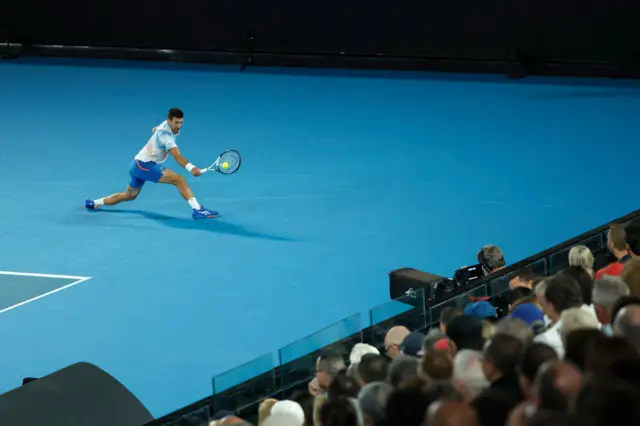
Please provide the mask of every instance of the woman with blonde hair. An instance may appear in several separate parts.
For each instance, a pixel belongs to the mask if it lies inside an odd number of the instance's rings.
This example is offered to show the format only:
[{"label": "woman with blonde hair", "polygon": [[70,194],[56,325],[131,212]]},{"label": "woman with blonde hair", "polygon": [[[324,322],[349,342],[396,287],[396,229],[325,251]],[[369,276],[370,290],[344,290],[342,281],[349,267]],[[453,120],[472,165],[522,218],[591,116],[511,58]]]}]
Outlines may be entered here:
[{"label": "woman with blonde hair", "polygon": [[576,245],[571,248],[568,255],[569,265],[572,266],[580,266],[588,272],[592,279],[594,279],[595,275],[594,269],[595,259],[593,254],[589,248],[584,245]]}]

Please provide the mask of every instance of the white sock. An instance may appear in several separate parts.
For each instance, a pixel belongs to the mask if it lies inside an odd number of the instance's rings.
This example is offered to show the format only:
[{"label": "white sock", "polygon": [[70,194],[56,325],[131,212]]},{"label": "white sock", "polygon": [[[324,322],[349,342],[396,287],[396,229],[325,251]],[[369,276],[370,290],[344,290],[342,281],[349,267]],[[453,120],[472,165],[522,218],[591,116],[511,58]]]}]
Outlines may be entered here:
[{"label": "white sock", "polygon": [[94,203],[96,205],[104,205],[104,198],[102,198],[95,200]]},{"label": "white sock", "polygon": [[188,200],[189,205],[193,208],[193,209],[198,210],[202,207],[200,205],[194,196]]}]

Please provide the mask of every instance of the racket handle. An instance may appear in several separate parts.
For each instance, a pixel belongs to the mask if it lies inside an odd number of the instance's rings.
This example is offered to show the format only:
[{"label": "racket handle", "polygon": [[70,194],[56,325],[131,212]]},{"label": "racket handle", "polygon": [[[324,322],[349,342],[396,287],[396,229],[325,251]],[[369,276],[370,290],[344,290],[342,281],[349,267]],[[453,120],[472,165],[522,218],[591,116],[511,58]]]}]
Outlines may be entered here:
[{"label": "racket handle", "polygon": [[201,174],[203,174],[209,171],[210,170],[206,168],[204,169],[200,169]]}]

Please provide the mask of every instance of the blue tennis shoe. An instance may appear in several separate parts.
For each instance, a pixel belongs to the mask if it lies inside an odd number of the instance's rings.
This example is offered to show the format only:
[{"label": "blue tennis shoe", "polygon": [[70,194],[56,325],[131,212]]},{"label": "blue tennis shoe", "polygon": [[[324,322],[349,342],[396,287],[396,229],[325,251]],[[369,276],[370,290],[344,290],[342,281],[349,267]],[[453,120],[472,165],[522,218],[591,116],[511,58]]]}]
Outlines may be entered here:
[{"label": "blue tennis shoe", "polygon": [[193,212],[192,216],[194,220],[199,219],[216,218],[220,216],[220,214],[216,211],[214,211],[208,210],[201,206],[202,207],[198,210],[194,209]]}]

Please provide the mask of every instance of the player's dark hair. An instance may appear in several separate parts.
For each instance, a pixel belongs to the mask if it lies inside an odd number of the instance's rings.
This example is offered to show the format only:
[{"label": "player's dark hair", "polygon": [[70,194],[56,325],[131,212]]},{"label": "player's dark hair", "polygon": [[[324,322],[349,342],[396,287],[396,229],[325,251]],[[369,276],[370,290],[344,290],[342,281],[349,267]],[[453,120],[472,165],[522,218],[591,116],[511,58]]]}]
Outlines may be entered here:
[{"label": "player's dark hair", "polygon": [[178,108],[171,108],[169,111],[168,115],[168,119],[171,120],[174,118],[176,118],[180,119],[184,117],[184,115],[183,111]]}]

